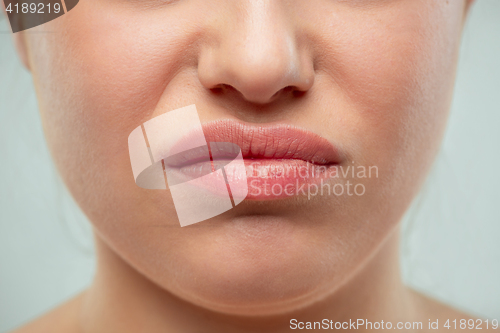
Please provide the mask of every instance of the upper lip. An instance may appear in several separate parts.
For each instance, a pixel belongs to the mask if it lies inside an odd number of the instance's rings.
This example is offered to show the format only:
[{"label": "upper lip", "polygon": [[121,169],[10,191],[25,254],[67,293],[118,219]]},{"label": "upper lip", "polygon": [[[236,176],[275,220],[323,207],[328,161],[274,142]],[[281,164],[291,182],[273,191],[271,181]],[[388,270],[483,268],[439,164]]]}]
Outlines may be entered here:
[{"label": "upper lip", "polygon": [[[340,163],[340,156],[339,152],[335,146],[327,140],[316,133],[290,125],[281,124],[275,125],[251,125],[232,120],[217,120],[202,125],[203,132],[207,142],[226,142],[233,143],[240,147],[244,159],[268,159],[291,160],[301,160],[315,164],[328,166]],[[190,153],[188,158],[184,158],[182,165],[186,165],[198,162],[200,158],[196,154]],[[181,138],[175,146],[182,145],[189,141],[189,134],[188,137]],[[178,167],[181,165],[174,165]]]}]

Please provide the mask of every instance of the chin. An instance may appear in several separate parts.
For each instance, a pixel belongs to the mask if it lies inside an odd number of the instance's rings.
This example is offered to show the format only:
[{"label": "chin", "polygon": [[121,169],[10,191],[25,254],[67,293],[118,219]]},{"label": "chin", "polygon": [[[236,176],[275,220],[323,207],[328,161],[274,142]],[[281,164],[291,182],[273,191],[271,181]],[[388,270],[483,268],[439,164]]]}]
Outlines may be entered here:
[{"label": "chin", "polygon": [[273,270],[265,270],[261,268],[253,270],[252,266],[243,268],[236,266],[230,273],[223,274],[222,270],[213,270],[202,275],[194,272],[193,276],[203,276],[202,281],[198,278],[191,281],[187,280],[180,281],[172,292],[186,301],[211,311],[228,314],[247,316],[280,314],[294,311],[314,303],[322,294],[319,290],[324,290],[325,282],[314,278],[314,274],[298,267],[290,271],[279,265]]},{"label": "chin", "polygon": [[193,247],[181,253],[182,259],[175,262],[179,265],[172,270],[176,272],[175,280],[166,287],[170,292],[191,303],[216,312],[237,315],[269,315],[290,312],[313,303],[337,281],[331,277],[337,275],[334,269],[335,263],[329,262],[325,251],[318,251],[304,235],[297,235],[288,228],[281,229],[276,225],[269,226],[234,227],[205,241],[193,242]]}]

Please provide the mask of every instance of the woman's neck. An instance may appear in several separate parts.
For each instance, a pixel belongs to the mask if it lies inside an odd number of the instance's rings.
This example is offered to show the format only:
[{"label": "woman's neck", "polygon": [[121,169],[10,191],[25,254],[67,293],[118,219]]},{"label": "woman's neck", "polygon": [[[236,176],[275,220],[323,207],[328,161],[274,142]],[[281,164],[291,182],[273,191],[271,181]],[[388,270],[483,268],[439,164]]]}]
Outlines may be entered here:
[{"label": "woman's neck", "polygon": [[[98,258],[98,266],[94,282],[83,296],[80,311],[81,333],[91,332],[96,333],[119,332],[123,333],[144,331],[152,333],[159,332],[205,332],[232,332],[287,332],[296,325],[319,322],[323,325],[335,325],[335,322],[359,323],[363,322],[412,321],[416,319],[411,294],[400,279],[399,260],[399,230],[396,229],[358,271],[342,286],[319,302],[295,312],[276,316],[262,317],[245,317],[215,313],[183,301],[152,282],[129,265],[112,250],[96,235],[96,243]],[[364,331],[365,323],[357,329]]]}]

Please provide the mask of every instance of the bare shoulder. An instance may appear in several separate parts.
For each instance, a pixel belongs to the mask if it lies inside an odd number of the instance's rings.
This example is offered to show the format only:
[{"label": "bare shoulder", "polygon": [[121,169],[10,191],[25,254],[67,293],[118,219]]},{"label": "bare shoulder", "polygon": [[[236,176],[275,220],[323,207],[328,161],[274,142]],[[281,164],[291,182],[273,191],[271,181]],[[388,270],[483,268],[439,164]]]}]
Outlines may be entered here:
[{"label": "bare shoulder", "polygon": [[434,330],[438,332],[463,331],[478,332],[479,329],[482,333],[491,332],[500,332],[500,325],[496,330],[492,326],[492,321],[472,315],[436,300],[416,291],[412,290],[411,291],[414,297],[416,307],[421,314],[421,318],[424,325],[428,325],[430,318],[430,321],[438,324],[438,329]]},{"label": "bare shoulder", "polygon": [[17,329],[10,333],[57,333],[61,332],[68,333],[78,332],[78,314],[83,292],[54,309],[40,317]]}]

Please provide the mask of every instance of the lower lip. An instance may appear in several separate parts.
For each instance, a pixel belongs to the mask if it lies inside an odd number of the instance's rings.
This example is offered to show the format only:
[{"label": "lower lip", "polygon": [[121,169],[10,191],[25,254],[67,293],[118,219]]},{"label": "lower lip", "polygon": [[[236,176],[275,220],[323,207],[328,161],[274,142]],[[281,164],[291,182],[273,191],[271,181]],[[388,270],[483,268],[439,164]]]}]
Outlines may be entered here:
[{"label": "lower lip", "polygon": [[[233,169],[227,165],[229,161],[220,161],[222,165],[226,165],[225,170],[227,181],[233,188],[240,189],[244,187],[248,187],[248,194],[245,200],[274,200],[299,196],[308,193],[308,186],[319,185],[327,181],[328,178],[335,177],[337,172],[336,165],[318,165],[301,160],[293,159],[244,159],[246,175],[241,174],[243,169]],[[188,179],[195,179],[203,175],[209,174],[213,169],[211,163],[203,162],[177,169],[177,172],[181,173]],[[197,181],[196,185],[216,195],[223,196],[227,196],[228,190],[223,178],[220,176],[221,180],[217,177],[213,177],[205,181]],[[214,161],[214,165],[217,165],[217,161]],[[246,177],[246,184],[243,183]]]}]

